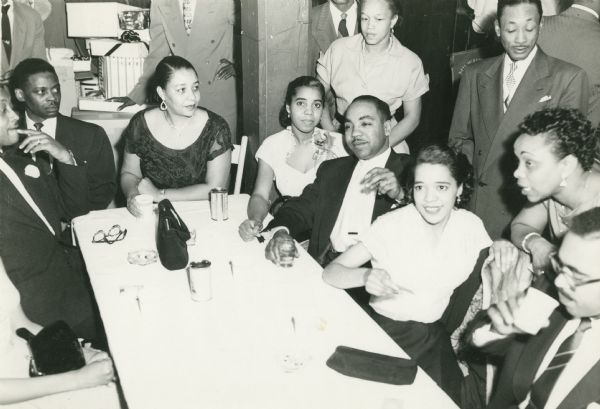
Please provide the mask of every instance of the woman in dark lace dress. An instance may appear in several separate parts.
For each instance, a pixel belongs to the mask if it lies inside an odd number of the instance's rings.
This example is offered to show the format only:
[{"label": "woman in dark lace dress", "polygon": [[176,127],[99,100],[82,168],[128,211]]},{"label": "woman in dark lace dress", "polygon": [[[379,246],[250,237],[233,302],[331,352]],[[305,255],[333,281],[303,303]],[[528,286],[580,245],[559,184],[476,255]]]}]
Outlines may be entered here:
[{"label": "woman in dark lace dress", "polygon": [[159,107],[150,108],[137,113],[131,120],[124,133],[126,143],[123,165],[121,171],[121,186],[127,200],[127,207],[135,215],[140,214],[135,198],[141,194],[150,194],[156,203],[165,198],[175,201],[207,199],[208,193],[213,187],[226,186],[230,170],[232,145],[230,132],[226,121],[216,114],[198,106],[200,99],[197,75],[192,65],[185,59],[175,56],[165,57],[158,65],[154,75],[154,85],[156,102],[160,102]]}]

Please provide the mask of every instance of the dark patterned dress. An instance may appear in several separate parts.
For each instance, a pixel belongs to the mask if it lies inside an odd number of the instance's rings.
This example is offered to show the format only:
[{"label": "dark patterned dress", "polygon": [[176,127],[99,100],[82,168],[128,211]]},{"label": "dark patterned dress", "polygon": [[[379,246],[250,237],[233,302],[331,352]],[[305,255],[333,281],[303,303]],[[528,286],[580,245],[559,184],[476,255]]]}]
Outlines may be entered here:
[{"label": "dark patterned dress", "polygon": [[149,178],[158,189],[177,188],[206,183],[207,163],[220,155],[233,148],[229,127],[223,118],[207,109],[208,119],[199,137],[190,145],[182,149],[173,149],[165,146],[154,137],[148,127],[144,115],[147,110],[143,110],[133,116],[123,135],[125,139],[125,151],[139,156],[142,176]]}]

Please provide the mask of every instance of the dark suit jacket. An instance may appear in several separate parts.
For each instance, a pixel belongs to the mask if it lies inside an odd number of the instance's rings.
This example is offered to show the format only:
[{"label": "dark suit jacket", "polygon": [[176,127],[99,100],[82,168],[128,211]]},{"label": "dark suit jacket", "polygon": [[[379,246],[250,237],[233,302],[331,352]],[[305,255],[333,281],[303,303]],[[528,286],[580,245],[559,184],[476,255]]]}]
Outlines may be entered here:
[{"label": "dark suit jacket", "polygon": [[[543,359],[554,340],[569,319],[567,315],[562,309],[558,309],[550,316],[550,325],[541,331],[537,335],[519,339],[515,338],[510,344],[498,380],[495,392],[489,404],[488,409],[516,409],[518,404],[524,400],[531,388],[536,373]],[[592,402],[600,402],[600,360],[590,370],[570,392],[560,404],[557,409],[582,409]]]},{"label": "dark suit jacket", "polygon": [[[316,63],[320,56],[328,49],[332,42],[337,39],[337,27],[334,27],[330,9],[329,0],[323,4],[316,6],[311,9],[310,16],[308,54],[309,59],[308,62],[309,75],[314,76],[316,71]],[[358,34],[360,30],[360,19],[358,11],[357,13],[357,20],[354,32],[349,35]]]},{"label": "dark suit jacket", "polygon": [[586,74],[576,66],[548,56],[539,48],[514,95],[506,113],[503,112],[503,55],[483,60],[467,66],[462,76],[449,135],[449,143],[467,155],[474,167],[476,178],[476,185],[470,207],[483,221],[492,239],[505,235],[511,220],[520,210],[524,201],[513,175],[517,163],[512,148],[514,140],[517,136],[518,126],[527,115],[544,108],[557,107],[572,107],[587,112],[589,88]]},{"label": "dark suit jacket", "polygon": [[[0,172],[0,255],[5,265],[9,277],[21,294],[21,304],[27,316],[33,321],[42,325],[46,325],[60,319],[66,320],[82,337],[94,337],[92,301],[86,285],[85,271],[78,251],[67,246],[54,236],[17,190],[4,173]],[[87,207],[85,197],[81,193],[85,188],[87,182],[84,174],[73,166],[56,163],[57,177],[41,173],[37,178],[26,175],[25,168],[36,166],[29,156],[10,150],[4,153],[3,158],[18,176],[56,233],[60,233],[62,221],[86,213],[80,209]]]},{"label": "dark suit jacket", "polygon": [[598,55],[600,47],[600,21],[589,12],[571,7],[557,15],[543,17],[538,43],[549,55],[567,61],[580,67],[585,71],[589,78],[590,84],[590,95],[589,118],[595,126],[600,125],[600,59]]},{"label": "dark suit jacket", "polygon": [[12,41],[11,60],[9,65],[6,58],[4,47],[0,47],[0,51],[2,54],[2,65],[0,69],[1,74],[13,69],[18,63],[27,58],[39,58],[46,59],[44,27],[39,13],[29,6],[17,2],[13,2],[13,8]]},{"label": "dark suit jacket", "polygon": [[78,165],[77,170],[83,173],[87,182],[86,187],[80,192],[87,200],[86,211],[105,209],[114,197],[116,190],[116,177],[112,147],[104,129],[96,125],[61,115],[57,117],[56,140],[73,152]]},{"label": "dark suit jacket", "polygon": [[[294,238],[307,231],[311,231],[308,251],[314,258],[318,258],[328,246],[330,241],[330,235],[336,222],[348,185],[357,162],[356,157],[351,156],[330,160],[325,162],[319,167],[315,181],[306,187],[299,197],[288,200],[282,208],[277,212],[276,217],[268,224],[267,229],[271,229],[278,226],[286,226]],[[385,167],[393,171],[399,179],[410,159],[408,155],[396,153],[392,151]],[[388,197],[377,195],[372,214],[372,220],[391,210],[396,203]]]}]

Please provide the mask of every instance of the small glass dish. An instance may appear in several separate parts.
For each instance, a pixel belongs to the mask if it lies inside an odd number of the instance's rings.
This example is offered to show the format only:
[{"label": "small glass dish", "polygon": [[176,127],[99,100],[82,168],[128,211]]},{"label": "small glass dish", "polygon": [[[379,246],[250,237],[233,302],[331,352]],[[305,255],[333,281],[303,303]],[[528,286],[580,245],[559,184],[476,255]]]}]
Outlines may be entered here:
[{"label": "small glass dish", "polygon": [[158,258],[158,254],[155,250],[145,249],[140,250],[132,251],[128,253],[128,263],[143,266],[156,262]]}]

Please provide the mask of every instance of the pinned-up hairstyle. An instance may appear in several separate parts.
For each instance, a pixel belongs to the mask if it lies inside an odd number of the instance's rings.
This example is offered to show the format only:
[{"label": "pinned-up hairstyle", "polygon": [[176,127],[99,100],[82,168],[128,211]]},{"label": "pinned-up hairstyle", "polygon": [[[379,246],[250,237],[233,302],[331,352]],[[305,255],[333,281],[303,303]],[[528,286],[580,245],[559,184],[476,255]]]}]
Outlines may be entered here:
[{"label": "pinned-up hairstyle", "polygon": [[172,77],[175,71],[183,69],[190,70],[197,74],[192,64],[187,60],[179,56],[167,56],[160,61],[157,66],[154,73],[149,81],[146,89],[148,97],[147,98],[147,102],[151,104],[158,104],[162,101],[156,90],[157,87],[165,88]]}]

